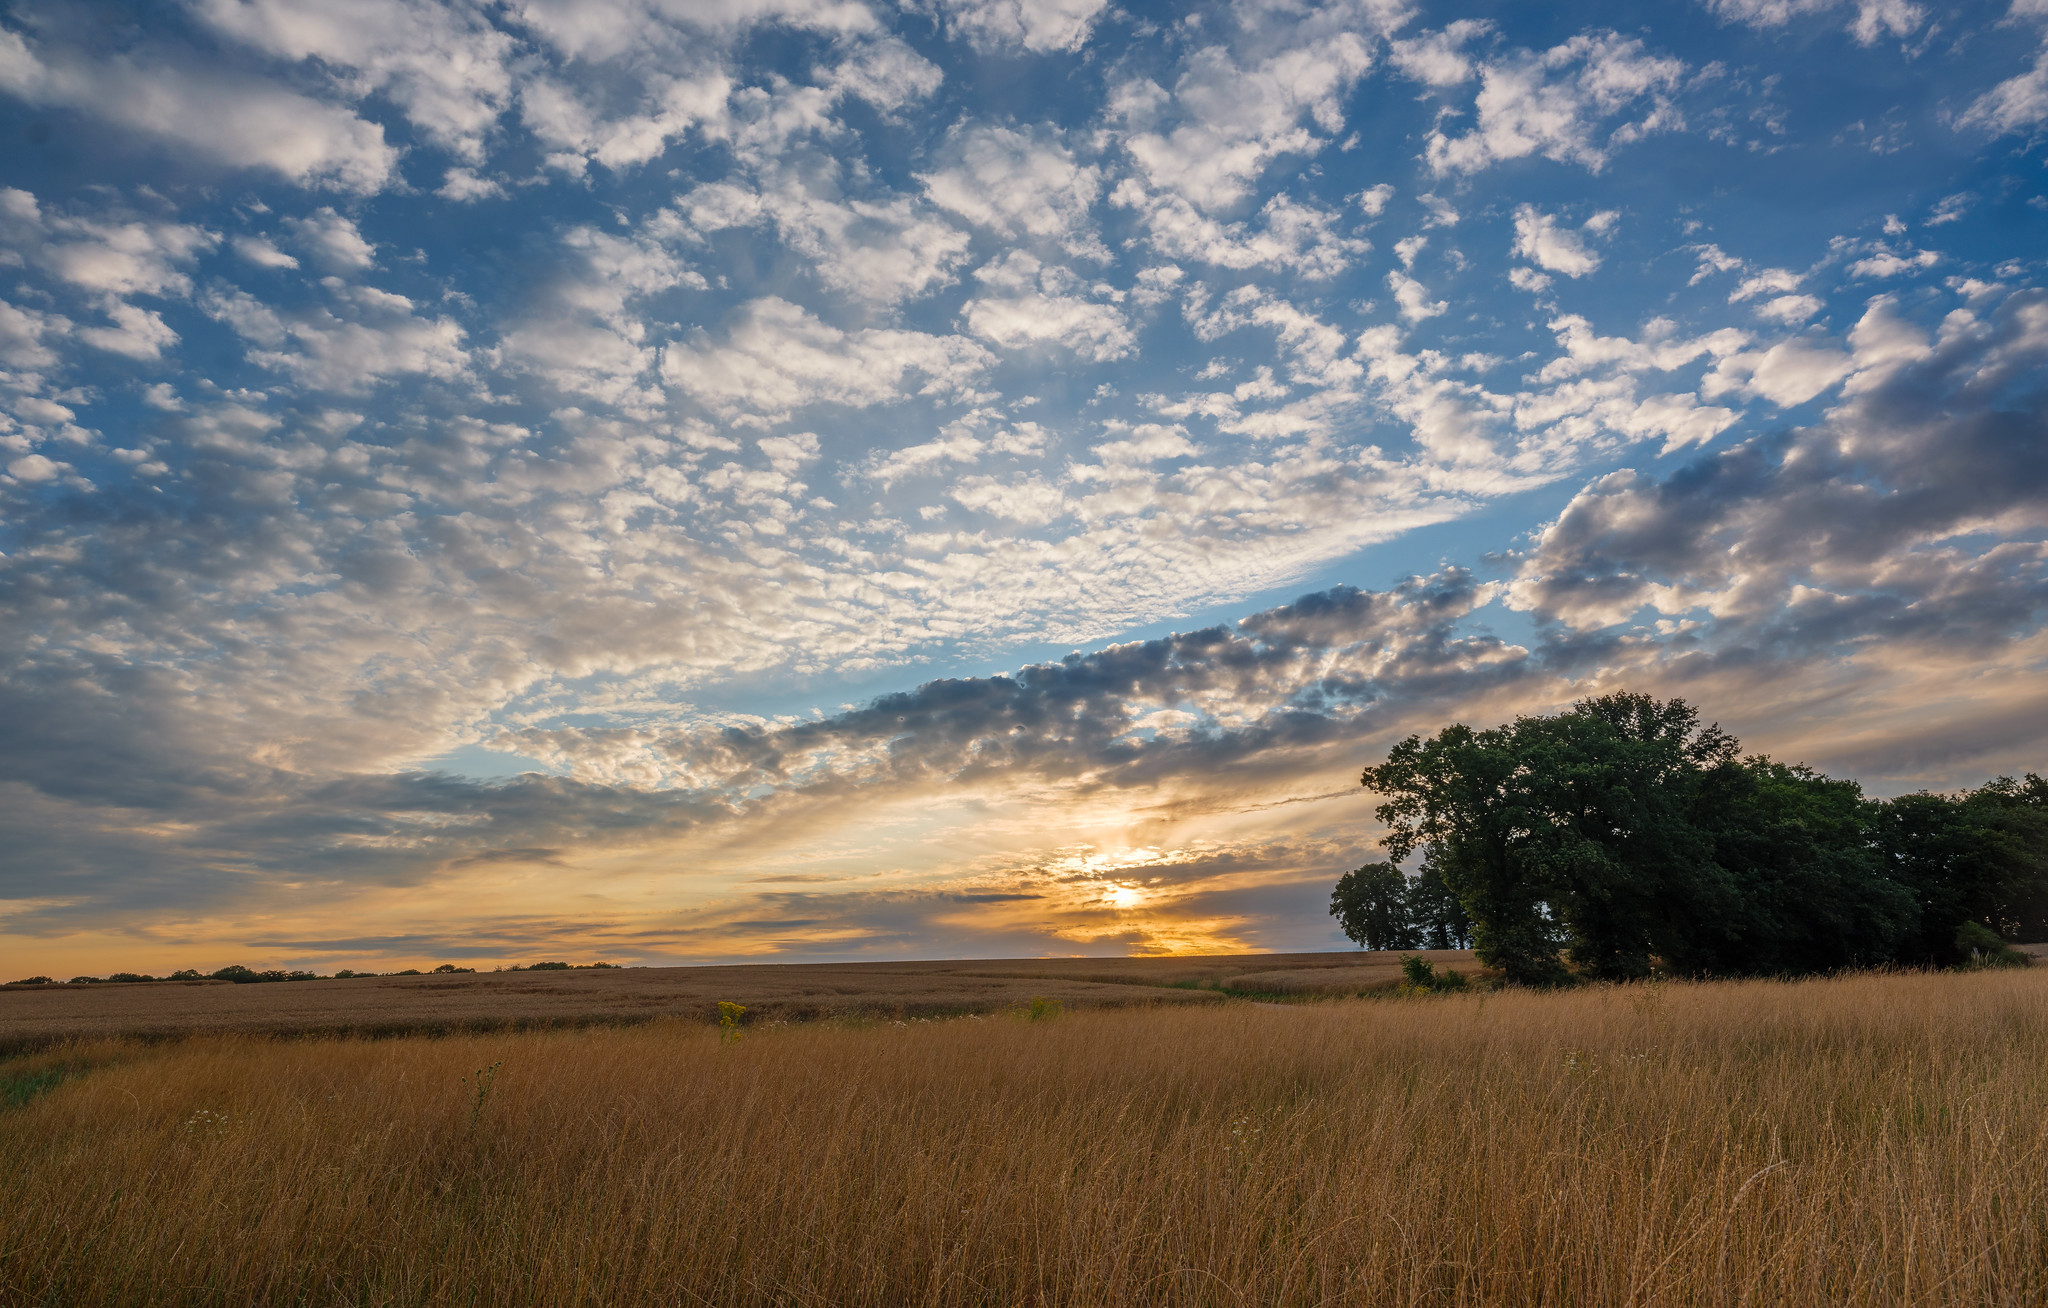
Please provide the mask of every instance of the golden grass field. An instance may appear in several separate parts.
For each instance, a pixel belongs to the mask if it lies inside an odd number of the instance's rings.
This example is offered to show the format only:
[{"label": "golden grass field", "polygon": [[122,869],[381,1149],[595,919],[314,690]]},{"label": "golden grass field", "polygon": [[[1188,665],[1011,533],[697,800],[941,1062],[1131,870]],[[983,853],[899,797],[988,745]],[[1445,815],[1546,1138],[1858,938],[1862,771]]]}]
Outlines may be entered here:
[{"label": "golden grass field", "polygon": [[2048,1302],[2048,968],[2022,970],[1262,1004],[1236,1001],[898,1022],[874,1019],[764,1026],[729,1044],[698,1020],[392,1039],[201,1036],[172,1042],[76,1042],[0,1063],[0,1085],[70,1070],[72,1078],[0,1114],[0,1304],[955,1305],[2037,1305]]},{"label": "golden grass field", "polygon": [[[713,1020],[719,1000],[744,1003],[756,1020],[852,1015],[907,1017],[996,1011],[1042,995],[1070,1007],[1219,1001],[1227,988],[1276,995],[1347,995],[1394,986],[1399,979],[1398,953],[1332,953],[828,964],[788,964],[399,976],[236,985],[214,981],[0,988],[0,1054],[80,1035],[159,1037],[205,1032],[374,1034],[620,1022],[672,1016]],[[1469,952],[1420,950],[1429,958],[1472,971]]]}]

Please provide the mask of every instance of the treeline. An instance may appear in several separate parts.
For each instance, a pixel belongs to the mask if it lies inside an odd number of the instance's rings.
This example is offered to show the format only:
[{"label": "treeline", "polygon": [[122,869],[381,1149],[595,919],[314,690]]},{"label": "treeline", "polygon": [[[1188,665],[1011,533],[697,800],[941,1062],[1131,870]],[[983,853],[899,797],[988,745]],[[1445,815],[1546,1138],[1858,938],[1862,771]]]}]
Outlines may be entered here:
[{"label": "treeline", "polygon": [[[1480,961],[1522,984],[1643,977],[1657,967],[1682,975],[1787,975],[1884,964],[1943,966],[1979,961],[2023,961],[2006,942],[2048,940],[2048,777],[2000,778],[1962,795],[1916,793],[1882,801],[1864,798],[1857,783],[1752,755],[1683,701],[1620,693],[1577,703],[1571,711],[1480,731],[1461,724],[1401,743],[1361,781],[1387,801],[1377,807],[1392,863],[1366,865],[1340,879],[1330,907],[1348,937],[1371,949],[1474,947]],[[1420,851],[1419,875],[1409,878],[1396,865]]]},{"label": "treeline", "polygon": [[[475,974],[477,968],[443,964],[427,971],[411,968],[390,972],[361,971],[342,969],[330,974],[301,970],[254,970],[242,965],[230,965],[207,974],[188,968],[159,977],[141,973],[117,972],[104,977],[74,976],[67,983],[48,976],[35,976],[21,979],[8,984],[35,986],[69,984],[77,985],[118,984],[211,980],[232,982],[237,984],[440,974]],[[617,969],[620,965],[604,962],[581,964],[545,960],[531,964],[494,967],[493,972],[548,970],[566,970]]]}]

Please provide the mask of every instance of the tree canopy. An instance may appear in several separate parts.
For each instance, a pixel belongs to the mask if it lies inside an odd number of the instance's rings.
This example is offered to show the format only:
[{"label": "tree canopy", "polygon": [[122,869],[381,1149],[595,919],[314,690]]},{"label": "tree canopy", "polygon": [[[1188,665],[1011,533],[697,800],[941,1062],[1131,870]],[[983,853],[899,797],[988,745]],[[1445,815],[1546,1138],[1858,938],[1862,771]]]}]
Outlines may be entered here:
[{"label": "tree canopy", "polygon": [[[1401,742],[1361,780],[1378,795],[1390,864],[1368,864],[1340,880],[1330,908],[1349,937],[1371,948],[1410,948],[1469,938],[1481,961],[1517,983],[1550,984],[1572,975],[1618,979],[1646,976],[1655,962],[1686,975],[1787,974],[1890,962],[1945,965],[1977,953],[1966,923],[2008,939],[2048,938],[2048,780],[2001,778],[1964,795],[1915,794],[1888,801],[1867,800],[1856,783],[1740,751],[1739,743],[1681,700],[1624,692],[1577,702],[1570,711],[1478,731],[1461,723]],[[1419,850],[1422,873],[1411,881],[1397,866]]]}]

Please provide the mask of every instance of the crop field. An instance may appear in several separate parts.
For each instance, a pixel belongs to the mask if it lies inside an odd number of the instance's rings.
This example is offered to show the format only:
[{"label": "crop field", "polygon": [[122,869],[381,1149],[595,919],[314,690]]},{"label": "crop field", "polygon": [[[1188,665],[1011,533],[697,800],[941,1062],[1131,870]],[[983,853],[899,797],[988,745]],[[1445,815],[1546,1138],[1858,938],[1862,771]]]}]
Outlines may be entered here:
[{"label": "crop field", "polygon": [[2030,1305],[2048,1302],[2048,968],[1968,973],[1875,974],[1802,982],[1673,983],[1269,1004],[1200,997],[1179,1004],[770,1024],[731,1034],[698,1020],[399,1038],[222,1036],[68,1042],[0,1064],[0,1304],[673,1305]]},{"label": "crop field", "polygon": [[[55,1039],[83,1036],[160,1037],[204,1032],[263,1034],[377,1034],[621,1022],[670,1016],[713,1021],[720,1000],[746,1005],[754,1021],[859,1015],[899,1018],[998,1011],[1039,997],[1067,1007],[1217,1002],[1229,991],[1270,996],[1351,995],[1394,986],[1399,980],[1398,954],[1338,953],[1235,955],[1158,958],[1040,959],[848,964],[787,964],[395,976],[250,984],[204,982],[0,987],[0,1052],[31,1049]],[[1427,958],[1470,970],[1470,954],[1458,951],[1423,951]]]}]

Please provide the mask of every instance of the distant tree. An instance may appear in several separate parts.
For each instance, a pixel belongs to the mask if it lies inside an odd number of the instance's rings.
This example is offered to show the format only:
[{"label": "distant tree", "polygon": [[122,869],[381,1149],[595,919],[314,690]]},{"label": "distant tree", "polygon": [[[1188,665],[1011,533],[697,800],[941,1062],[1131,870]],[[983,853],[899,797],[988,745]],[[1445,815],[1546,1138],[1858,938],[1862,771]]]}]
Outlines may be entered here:
[{"label": "distant tree", "polygon": [[1443,950],[1470,948],[1473,924],[1462,903],[1446,884],[1434,859],[1433,851],[1426,851],[1419,875],[1409,883],[1406,894],[1409,924],[1416,934],[1418,947]]},{"label": "distant tree", "polygon": [[1395,864],[1369,863],[1340,877],[1332,894],[1330,911],[1346,936],[1367,950],[1389,950],[1413,948],[1419,943],[1418,934],[1409,921],[1407,878]]},{"label": "distant tree", "polygon": [[210,979],[225,980],[237,983],[252,983],[261,979],[257,973],[243,965],[229,965],[210,974]]}]

